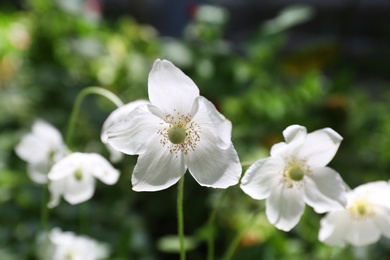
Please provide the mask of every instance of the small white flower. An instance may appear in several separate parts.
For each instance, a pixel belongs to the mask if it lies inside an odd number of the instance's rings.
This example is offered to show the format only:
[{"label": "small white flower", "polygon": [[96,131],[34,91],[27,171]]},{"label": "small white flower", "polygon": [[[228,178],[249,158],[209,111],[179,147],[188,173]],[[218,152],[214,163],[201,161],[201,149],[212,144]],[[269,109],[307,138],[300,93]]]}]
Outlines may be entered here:
[{"label": "small white flower", "polygon": [[122,158],[124,154],[120,152],[111,147],[108,142],[108,137],[107,133],[109,128],[115,124],[125,120],[129,113],[133,111],[137,106],[145,104],[149,104],[149,101],[145,100],[137,100],[132,102],[131,102],[120,107],[119,107],[112,112],[105,121],[102,128],[101,133],[101,140],[106,146],[110,153],[110,160],[115,163],[115,162],[119,162]]},{"label": "small white flower", "polygon": [[76,153],[71,154],[57,162],[52,168],[48,175],[50,181],[48,187],[52,197],[47,206],[51,208],[56,206],[59,204],[60,196],[62,195],[66,201],[72,204],[77,204],[89,200],[93,195],[95,188],[95,177],[106,184],[111,185],[115,184],[119,177],[119,173],[105,158],[98,154],[92,153]]},{"label": "small white flower", "polygon": [[253,198],[258,200],[267,199],[266,204],[266,214],[269,221],[279,229],[286,231],[291,230],[299,221],[303,213],[305,207],[305,203],[312,207],[318,213],[324,213],[333,210],[342,209],[346,204],[346,195],[343,181],[337,172],[330,168],[325,167],[331,160],[337,151],[341,141],[342,137],[330,128],[323,129],[307,134],[306,128],[298,125],[293,125],[284,130],[283,134],[286,142],[282,142],[274,145],[271,150],[271,157],[257,161],[249,168],[242,179],[241,187],[243,191]]},{"label": "small white flower", "polygon": [[321,221],[321,228],[319,232],[319,240],[329,245],[344,246],[348,244],[356,246],[365,246],[377,242],[382,235],[390,239],[390,184],[384,181],[378,181],[362,185],[347,193],[347,199],[348,201],[346,209],[330,212]]},{"label": "small white flower", "polygon": [[166,60],[156,60],[152,70],[149,75],[148,89],[150,104],[140,105],[131,112],[125,120],[116,124],[108,130],[108,142],[117,150],[127,154],[139,154],[138,161],[132,176],[133,190],[138,191],[155,191],[165,189],[176,183],[184,174],[187,168],[191,174],[200,185],[218,188],[225,188],[238,183],[241,171],[241,167],[238,156],[231,141],[231,135],[232,125],[223,115],[219,113],[212,103],[205,98],[199,95],[199,89],[192,80],[170,62]]},{"label": "small white flower", "polygon": [[109,255],[108,246],[86,236],[78,236],[72,232],[64,232],[58,228],[53,228],[49,233],[44,235],[39,242],[38,246],[38,250],[37,254],[39,259],[44,260],[89,260],[106,259]]},{"label": "small white flower", "polygon": [[32,127],[32,132],[25,135],[15,149],[16,154],[22,159],[28,163],[28,173],[30,178],[35,182],[39,184],[47,183],[47,174],[54,163],[66,155],[67,151],[66,145],[64,143],[61,135],[59,131],[51,125],[41,120],[36,120]]}]

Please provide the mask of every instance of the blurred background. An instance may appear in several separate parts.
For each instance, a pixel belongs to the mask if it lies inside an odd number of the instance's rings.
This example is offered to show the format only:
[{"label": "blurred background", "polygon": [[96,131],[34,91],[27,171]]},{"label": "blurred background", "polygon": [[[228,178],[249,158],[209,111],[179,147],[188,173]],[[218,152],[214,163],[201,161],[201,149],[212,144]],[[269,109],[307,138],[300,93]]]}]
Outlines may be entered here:
[{"label": "blurred background", "polygon": [[[385,0],[304,0],[223,1],[169,0],[46,0],[4,1],[0,3],[0,253],[0,259],[36,259],[36,237],[41,230],[40,219],[43,187],[32,182],[26,174],[26,164],[15,155],[14,148],[36,119],[41,118],[55,125],[65,136],[70,113],[77,95],[86,86],[100,86],[112,91],[125,102],[147,97],[147,77],[155,58],[168,58],[195,81],[202,95],[208,98],[233,124],[233,141],[242,162],[251,162],[268,156],[272,145],[283,140],[282,131],[291,124],[305,125],[309,132],[329,126],[345,137],[331,165],[352,189],[367,182],[390,178],[390,16],[390,2]],[[110,245],[112,259],[179,259],[175,248],[167,236],[176,234],[176,186],[157,193],[136,193],[131,190],[130,176],[136,161],[135,156],[126,156],[123,161],[113,165],[122,172],[120,181],[113,187],[98,184],[93,198],[87,202],[89,224],[85,234]],[[321,216],[308,207],[299,225],[287,234],[269,224],[264,214],[264,202],[251,199],[236,186],[228,189],[226,197],[217,215],[216,236],[216,255],[220,257],[235,234],[243,228],[252,212],[259,212],[253,226],[243,235],[234,259],[383,259],[390,254],[390,240],[383,238],[376,244],[365,247],[332,248],[319,242],[317,238]],[[185,231],[191,241],[192,250],[188,252],[188,259],[205,259],[207,251],[205,240],[210,231],[206,224],[210,213],[223,191],[200,187],[187,173],[184,199]],[[108,152],[100,141],[100,129],[105,119],[115,107],[104,98],[91,96],[84,101],[77,125],[72,151],[101,153],[108,158]],[[72,206],[63,201],[49,215],[50,226],[79,233],[79,217],[82,205]]]}]

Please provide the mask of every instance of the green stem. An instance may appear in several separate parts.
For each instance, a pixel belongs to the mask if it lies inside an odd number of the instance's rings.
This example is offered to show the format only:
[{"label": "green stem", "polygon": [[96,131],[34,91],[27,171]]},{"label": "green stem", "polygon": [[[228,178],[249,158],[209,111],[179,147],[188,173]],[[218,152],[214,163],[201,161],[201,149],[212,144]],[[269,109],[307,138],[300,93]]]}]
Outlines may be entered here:
[{"label": "green stem", "polygon": [[237,233],[233,240],[231,242],[222,259],[224,260],[228,260],[232,258],[243,236],[252,225],[253,223],[253,221],[257,214],[255,212],[249,219],[247,223],[241,231]]},{"label": "green stem", "polygon": [[178,225],[178,230],[180,246],[180,258],[181,260],[185,260],[186,256],[185,252],[184,229],[184,223],[183,218],[184,220],[183,213],[183,200],[184,180],[184,176],[179,180],[178,189],[177,209]]},{"label": "green stem", "polygon": [[41,204],[41,227],[45,230],[47,230],[48,226],[48,217],[49,211],[47,205],[47,199],[48,191],[47,193],[48,185],[46,184],[42,186]]},{"label": "green stem", "polygon": [[224,189],[224,190],[221,196],[220,196],[218,204],[214,207],[213,211],[212,211],[208,220],[208,224],[207,224],[209,231],[208,240],[207,238],[208,246],[208,254],[207,259],[209,260],[213,260],[214,258],[214,227],[213,227],[216,214],[225,198],[227,193],[227,189]]},{"label": "green stem", "polygon": [[90,94],[95,94],[100,95],[105,97],[111,101],[118,107],[123,105],[123,103],[116,95],[109,91],[103,88],[99,87],[87,87],[80,91],[80,92],[76,98],[74,106],[71,115],[68,126],[68,130],[66,138],[66,144],[70,147],[71,147],[71,143],[70,143],[73,137],[77,118],[80,110],[81,104],[85,97]]}]

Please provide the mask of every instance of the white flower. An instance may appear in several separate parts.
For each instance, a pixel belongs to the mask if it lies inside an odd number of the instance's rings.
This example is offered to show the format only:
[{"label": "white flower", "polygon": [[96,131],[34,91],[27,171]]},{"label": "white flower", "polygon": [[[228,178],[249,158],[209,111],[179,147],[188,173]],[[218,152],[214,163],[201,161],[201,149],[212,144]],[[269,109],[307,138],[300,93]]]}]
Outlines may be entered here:
[{"label": "white flower", "polygon": [[107,132],[109,128],[115,124],[125,120],[126,116],[138,106],[141,105],[145,104],[149,104],[149,101],[145,100],[136,100],[120,107],[119,107],[112,112],[105,121],[102,128],[101,135],[101,140],[106,146],[110,153],[110,160],[115,163],[115,162],[119,162],[122,158],[124,154],[114,149],[109,145]]},{"label": "white flower", "polygon": [[331,168],[325,167],[331,160],[337,151],[341,141],[342,137],[330,128],[323,129],[307,134],[305,127],[293,125],[284,130],[283,134],[286,142],[282,142],[274,145],[271,150],[271,157],[257,161],[249,168],[242,179],[241,187],[243,191],[253,198],[258,200],[267,199],[266,204],[266,214],[269,221],[279,229],[286,231],[291,230],[299,221],[303,213],[305,207],[305,203],[312,207],[318,213],[324,213],[333,210],[342,209],[346,204],[346,198],[344,185],[342,180],[338,173]]},{"label": "white flower", "polygon": [[124,121],[116,124],[108,130],[108,142],[116,149],[127,154],[140,154],[132,176],[133,190],[138,191],[155,191],[165,189],[176,183],[184,174],[187,168],[191,174],[200,185],[218,188],[225,188],[238,183],[241,171],[241,167],[238,156],[231,141],[231,135],[232,125],[207,99],[199,95],[199,89],[192,80],[170,62],[166,60],[156,60],[152,70],[149,75],[148,89],[150,104],[142,105],[133,110]]},{"label": "white flower", "polygon": [[28,173],[30,178],[35,182],[39,184],[47,183],[47,174],[54,163],[66,155],[67,149],[64,143],[61,135],[59,131],[51,125],[41,120],[36,120],[32,127],[32,132],[25,135],[15,149],[16,154],[22,159],[28,163]]},{"label": "white flower", "polygon": [[44,235],[38,245],[38,258],[42,260],[89,260],[106,259],[109,255],[109,251],[107,245],[101,243],[93,239],[86,236],[78,236],[71,232],[64,232],[57,228],[53,228],[49,233]]},{"label": "white flower", "polygon": [[48,187],[52,197],[47,206],[51,208],[56,206],[59,204],[60,196],[63,195],[64,199],[71,204],[77,204],[89,200],[93,195],[95,188],[95,177],[106,184],[111,185],[116,183],[119,177],[119,172],[114,168],[110,164],[105,158],[98,154],[92,153],[76,153],[71,154],[57,162],[52,168],[48,175],[50,181]]},{"label": "white flower", "polygon": [[319,232],[319,240],[329,245],[344,246],[347,244],[351,244],[355,246],[365,246],[377,242],[382,235],[390,239],[390,184],[384,181],[378,181],[359,186],[353,190],[348,192],[347,197],[348,202],[346,209],[330,212],[321,221],[321,228]]}]

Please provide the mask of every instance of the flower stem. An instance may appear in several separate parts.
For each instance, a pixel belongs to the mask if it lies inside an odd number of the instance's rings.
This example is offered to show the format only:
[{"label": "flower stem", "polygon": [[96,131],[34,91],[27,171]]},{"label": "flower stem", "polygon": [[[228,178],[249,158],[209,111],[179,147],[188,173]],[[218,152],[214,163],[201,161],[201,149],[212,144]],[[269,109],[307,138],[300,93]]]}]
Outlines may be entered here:
[{"label": "flower stem", "polygon": [[223,193],[222,193],[217,204],[214,208],[209,217],[207,226],[208,226],[209,231],[209,235],[207,239],[208,245],[208,254],[207,259],[209,260],[213,260],[214,258],[214,227],[213,227],[216,214],[225,198],[227,193],[227,189],[224,189]]},{"label": "flower stem", "polygon": [[237,233],[233,240],[232,240],[222,259],[227,260],[231,259],[233,256],[243,236],[250,227],[252,226],[254,218],[255,218],[257,214],[255,212],[249,219],[246,226],[245,224],[241,231],[237,232]]},{"label": "flower stem", "polygon": [[48,217],[49,211],[47,205],[47,197],[48,193],[47,190],[48,186],[47,184],[42,186],[41,204],[41,227],[45,230],[47,230],[48,226]]},{"label": "flower stem", "polygon": [[181,260],[185,260],[186,256],[185,252],[184,233],[184,226],[183,205],[183,200],[184,180],[184,176],[179,180],[178,189],[177,207],[178,227],[178,231],[180,247],[180,258]]},{"label": "flower stem", "polygon": [[118,107],[123,105],[123,103],[116,95],[109,91],[103,88],[99,87],[87,87],[80,91],[80,92],[76,98],[74,106],[71,115],[68,125],[68,130],[66,138],[66,144],[70,147],[71,147],[71,143],[70,143],[73,137],[77,118],[80,110],[81,104],[85,97],[90,94],[95,94],[100,95],[105,97],[111,101]]}]

